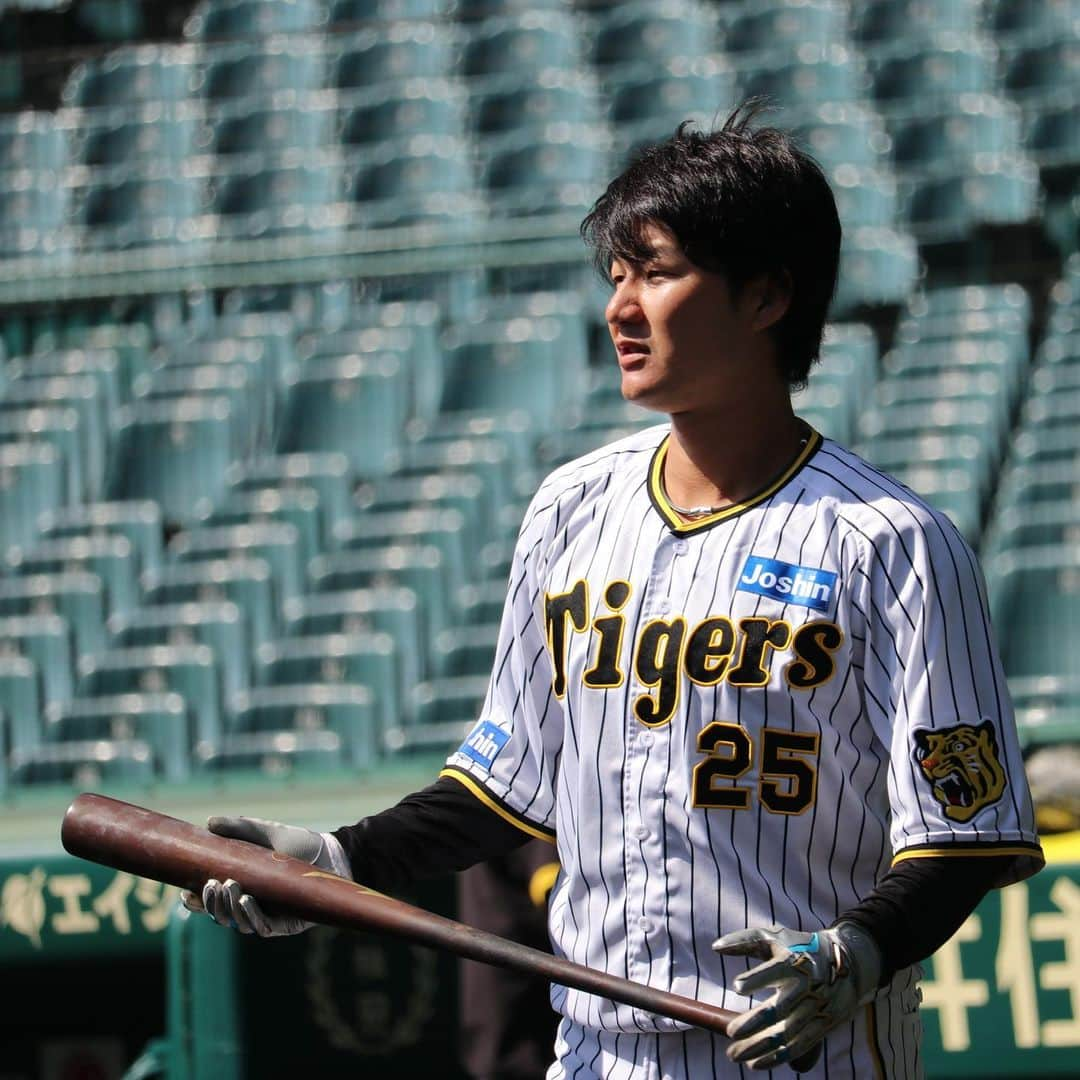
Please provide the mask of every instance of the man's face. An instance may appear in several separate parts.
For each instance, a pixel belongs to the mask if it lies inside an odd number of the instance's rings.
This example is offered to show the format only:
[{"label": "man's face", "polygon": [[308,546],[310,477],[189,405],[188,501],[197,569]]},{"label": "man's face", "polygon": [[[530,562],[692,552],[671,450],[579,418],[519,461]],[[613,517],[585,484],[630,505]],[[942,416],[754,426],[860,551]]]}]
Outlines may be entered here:
[{"label": "man's face", "polygon": [[640,265],[616,259],[611,266],[613,292],[604,312],[616,351],[622,377],[621,388],[625,398],[643,406],[670,414],[715,407],[730,399],[738,379],[763,376],[760,353],[761,339],[757,326],[758,290],[748,286],[736,300],[722,275],[699,268],[688,259],[670,232],[660,225],[649,224],[643,234],[654,254]]}]

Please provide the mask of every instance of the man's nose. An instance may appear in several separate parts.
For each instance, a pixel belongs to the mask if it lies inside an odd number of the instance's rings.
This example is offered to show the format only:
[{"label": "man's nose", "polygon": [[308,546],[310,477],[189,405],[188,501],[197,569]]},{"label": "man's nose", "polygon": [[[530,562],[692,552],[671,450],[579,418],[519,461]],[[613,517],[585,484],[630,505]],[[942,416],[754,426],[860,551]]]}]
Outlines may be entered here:
[{"label": "man's nose", "polygon": [[641,322],[644,318],[637,295],[636,287],[624,281],[616,287],[609,300],[605,310],[605,316],[608,323],[613,326]]}]

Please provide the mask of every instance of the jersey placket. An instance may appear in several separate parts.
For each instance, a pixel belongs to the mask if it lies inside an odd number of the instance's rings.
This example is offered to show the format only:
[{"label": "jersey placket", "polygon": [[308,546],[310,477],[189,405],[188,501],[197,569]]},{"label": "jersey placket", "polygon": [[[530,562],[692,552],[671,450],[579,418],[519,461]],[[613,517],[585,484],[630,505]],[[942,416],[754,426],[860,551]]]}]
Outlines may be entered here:
[{"label": "jersey placket", "polygon": [[[642,683],[634,670],[631,674],[631,705],[626,714],[626,747],[623,792],[628,977],[632,980],[666,988],[671,985],[671,946],[665,931],[667,911],[664,858],[664,792],[667,780],[668,746],[671,734],[669,721],[651,727],[642,723],[634,713],[633,703],[639,695],[658,692]],[[666,530],[655,548],[641,608],[640,626],[675,615],[669,591],[675,560],[687,554],[688,542]],[[641,1023],[646,1015],[635,1010]]]}]

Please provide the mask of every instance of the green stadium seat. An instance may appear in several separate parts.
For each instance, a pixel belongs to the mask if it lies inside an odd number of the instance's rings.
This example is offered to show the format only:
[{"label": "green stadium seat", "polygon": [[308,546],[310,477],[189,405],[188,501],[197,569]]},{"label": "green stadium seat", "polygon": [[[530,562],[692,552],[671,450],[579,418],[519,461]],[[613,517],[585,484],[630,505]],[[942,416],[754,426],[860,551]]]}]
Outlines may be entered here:
[{"label": "green stadium seat", "polygon": [[6,115],[0,121],[0,168],[11,171],[23,169],[33,171],[60,171],[69,162],[68,133],[56,113],[44,110],[24,110]]},{"label": "green stadium seat", "polygon": [[108,322],[94,325],[61,326],[34,333],[31,346],[33,352],[58,348],[74,347],[92,350],[109,350],[117,357],[122,397],[130,394],[131,383],[136,375],[149,367],[149,359],[153,343],[151,328],[143,323],[120,324]]},{"label": "green stadium seat", "polygon": [[901,41],[931,41],[942,34],[974,35],[979,29],[978,7],[969,0],[945,0],[929,4],[922,0],[869,0],[852,7],[850,29],[853,40],[865,46],[874,46]]},{"label": "green stadium seat", "polygon": [[145,45],[115,49],[76,66],[64,84],[61,96],[62,104],[84,108],[111,106],[128,106],[153,102],[181,102],[191,93],[198,61],[196,51],[189,47],[172,45]]},{"label": "green stadium seat", "polygon": [[124,401],[118,357],[109,350],[68,349],[53,351],[40,351],[33,354],[9,358],[4,369],[5,375],[12,380],[25,378],[40,379],[71,377],[78,378],[87,377],[93,379],[98,388],[107,414],[111,415]]},{"label": "green stadium seat", "polygon": [[104,697],[134,693],[175,692],[183,698],[192,718],[194,738],[213,741],[218,738],[222,729],[222,691],[220,671],[213,649],[206,645],[189,644],[108,649],[96,655],[81,657],[78,663],[76,697]]},{"label": "green stadium seat", "polygon": [[1075,545],[1028,546],[1005,552],[991,561],[986,568],[993,620],[999,639],[1003,664],[1008,677],[1074,675],[1077,650],[1080,646],[1080,605],[1076,596],[1080,587],[1080,557]]},{"label": "green stadium seat", "polygon": [[921,433],[880,437],[859,446],[859,452],[880,469],[893,475],[909,472],[912,468],[923,468],[941,472],[959,469],[968,472],[976,485],[980,501],[988,497],[997,479],[999,461],[994,447],[975,434],[956,434],[929,429]]},{"label": "green stadium seat", "polygon": [[875,228],[890,228],[896,224],[899,210],[897,184],[891,172],[872,167],[859,167],[852,164],[844,164],[836,167],[828,177],[834,194],[841,223],[844,229]]},{"label": "green stadium seat", "polygon": [[472,438],[453,441],[427,441],[405,444],[402,450],[402,465],[393,478],[413,476],[425,477],[433,473],[470,474],[479,477],[484,487],[485,503],[480,520],[492,520],[498,508],[506,504],[514,492],[514,480],[516,472],[510,451],[499,438]]},{"label": "green stadium seat", "polygon": [[[32,406],[0,412],[0,444],[43,445],[54,447],[64,465],[62,486],[74,501],[81,501],[88,497],[92,478],[86,474],[87,455],[83,452],[84,440],[79,411],[66,406],[40,407]],[[96,459],[101,460],[105,454],[102,446],[96,450]]]},{"label": "green stadium seat", "polygon": [[1010,423],[1012,405],[1009,376],[999,368],[981,371],[940,369],[928,372],[905,371],[901,376],[884,378],[878,384],[876,391],[876,403],[884,410],[907,407],[921,402],[926,404],[983,400],[994,406],[995,410],[993,421],[995,430],[1004,432]]},{"label": "green stadium seat", "polygon": [[996,53],[991,43],[978,35],[939,33],[929,42],[900,41],[886,46],[868,58],[871,93],[879,108],[887,110],[914,108],[927,111],[948,103],[960,95],[993,93],[996,86]]},{"label": "green stadium seat", "polygon": [[374,631],[388,634],[393,638],[403,685],[410,686],[419,681],[427,663],[426,628],[421,625],[424,615],[415,590],[398,586],[380,586],[370,588],[308,594],[285,601],[282,608],[284,636],[289,637],[370,633]]},{"label": "green stadium seat", "polygon": [[124,536],[133,547],[138,565],[143,569],[158,567],[162,560],[164,524],[160,508],[151,499],[127,503],[84,503],[47,512],[39,519],[40,536],[53,539],[113,535]]},{"label": "green stadium seat", "polygon": [[[567,5],[561,0],[442,0],[452,3],[452,14],[462,23],[472,23],[498,16],[512,16],[534,11],[557,11],[565,14]],[[418,2],[418,0],[379,0],[380,3],[389,2]]]},{"label": "green stadium seat", "polygon": [[440,137],[463,138],[466,132],[466,94],[460,85],[448,79],[431,78],[408,81],[403,85],[393,84],[376,97],[372,91],[361,90],[353,102],[346,91],[342,95],[345,99],[339,106],[340,139],[348,147],[365,147],[410,136],[425,135]]},{"label": "green stadium seat", "polygon": [[353,511],[353,490],[356,480],[345,453],[298,453],[262,456],[252,461],[236,463],[226,471],[227,492],[222,496],[226,504],[233,496],[267,491],[289,492],[312,489],[318,494],[322,518],[322,534],[327,536],[334,523],[350,516]]},{"label": "green stadium seat", "polygon": [[437,509],[453,509],[461,513],[468,533],[466,543],[468,551],[478,547],[494,517],[495,507],[492,494],[481,477],[471,472],[434,471],[405,476],[398,474],[365,482],[357,490],[356,509],[362,513],[382,513]]},{"label": "green stadium seat", "polygon": [[580,28],[574,15],[564,10],[536,10],[493,16],[475,24],[463,49],[460,71],[467,78],[477,80],[499,75],[541,71],[549,68],[573,70],[581,69],[583,61]]},{"label": "green stadium seat", "polygon": [[297,556],[303,566],[323,548],[323,516],[319,496],[315,488],[299,488],[245,492],[227,492],[217,506],[208,500],[196,506],[196,523],[203,527],[219,527],[248,525],[287,524],[297,531]]},{"label": "green stadium seat", "polygon": [[487,691],[489,679],[488,674],[428,680],[419,684],[412,691],[409,712],[410,721],[387,732],[385,744],[390,753],[398,755],[414,752],[450,751],[460,745],[477,720]]},{"label": "green stadium seat", "polygon": [[1002,59],[1004,70],[1002,82],[1005,92],[1028,108],[1042,100],[1052,100],[1059,95],[1063,86],[1075,91],[1080,85],[1080,45],[1074,27],[1073,32],[1063,36],[1053,36],[1006,51]]},{"label": "green stadium seat", "polygon": [[73,229],[84,249],[122,249],[164,243],[181,245],[194,244],[205,238],[199,229],[197,218],[204,208],[204,185],[199,178],[180,172],[171,176],[145,177],[129,175],[93,182],[73,192]]},{"label": "green stadium seat", "polygon": [[418,546],[390,545],[383,548],[329,553],[318,557],[309,564],[309,581],[312,591],[323,593],[360,589],[405,587],[412,590],[417,596],[429,637],[453,624],[453,587],[456,583],[449,579],[439,549],[431,545]]},{"label": "green stadium seat", "polygon": [[446,573],[452,581],[466,582],[474,578],[476,571],[472,557],[474,553],[466,541],[470,531],[461,510],[425,508],[400,511],[384,511],[372,510],[340,523],[334,529],[332,544],[335,549],[345,551],[381,548],[396,543],[406,546],[430,545],[440,549]]},{"label": "green stadium seat", "polygon": [[539,430],[554,428],[567,410],[579,405],[586,385],[587,350],[582,326],[556,319],[540,318],[520,318],[507,321],[453,326],[444,334],[445,372],[441,408],[443,412],[472,411],[505,412],[528,408]]},{"label": "green stadium seat", "polygon": [[375,476],[391,472],[396,464],[399,442],[408,411],[408,384],[401,358],[391,352],[312,361],[290,369],[285,376],[285,403],[276,443],[278,453],[344,453],[358,475]]},{"label": "green stadium seat", "polygon": [[199,129],[202,122],[202,110],[186,101],[170,105],[152,104],[142,106],[73,111],[70,123],[71,161],[84,166],[109,168],[140,165],[167,161],[178,167],[196,152]]},{"label": "green stadium seat", "polygon": [[230,425],[237,441],[237,456],[247,457],[264,448],[270,441],[277,405],[274,385],[248,364],[227,362],[168,366],[152,370],[137,377],[133,386],[133,400],[139,405],[157,402],[166,404],[194,400],[209,404],[223,400],[228,403]]},{"label": "green stadium seat", "polygon": [[331,731],[340,737],[347,764],[359,768],[371,767],[381,755],[381,720],[379,707],[374,692],[366,686],[318,683],[255,688],[234,698],[227,722],[229,734]]},{"label": "green stadium seat", "polygon": [[[35,614],[31,615],[0,616],[0,640],[3,644],[1,655],[23,656],[34,662],[40,681],[41,696],[45,703],[68,700],[73,694],[72,674],[74,666],[72,633],[69,623],[64,617],[54,614]],[[0,705],[9,716],[15,715],[7,703]]]},{"label": "green stadium seat", "polygon": [[1019,676],[1009,679],[1010,692],[1013,699],[1021,748],[1026,751],[1037,745],[1075,742],[1080,735],[1080,680],[1074,675]]},{"label": "green stadium seat", "polygon": [[999,509],[1010,507],[1032,507],[1043,503],[1074,499],[1080,494],[1080,475],[1073,460],[1062,459],[1047,462],[1012,464],[1004,469],[997,487],[996,504]]},{"label": "green stadium seat", "polygon": [[381,731],[387,729],[399,717],[404,689],[397,657],[395,641],[390,635],[377,631],[359,633],[304,636],[280,639],[260,646],[256,651],[253,673],[255,686],[282,686],[321,683],[344,686],[359,685],[368,688],[373,697]]},{"label": "green stadium seat", "polygon": [[325,57],[320,45],[312,47],[313,39],[277,37],[263,40],[205,47],[200,73],[193,87],[193,95],[209,102],[216,102],[246,98],[256,101],[280,91],[307,92],[323,89],[326,73]]},{"label": "green stadium seat", "polygon": [[720,6],[723,47],[729,53],[784,51],[793,53],[806,44],[824,47],[845,39],[847,31],[847,16],[842,6],[823,0],[797,4],[786,3],[781,0],[768,0],[764,3]]},{"label": "green stadium seat", "polygon": [[34,660],[24,655],[0,655],[0,708],[6,728],[6,737],[0,745],[11,747],[12,752],[38,745],[42,737],[41,713],[42,701],[40,674]]},{"label": "green stadium seat", "polygon": [[614,5],[598,13],[598,20],[590,51],[590,60],[603,74],[614,67],[635,65],[642,66],[667,62],[674,58],[693,58],[713,55],[721,51],[718,22],[706,9],[686,3],[670,2],[664,4],[633,2]]},{"label": "green stadium seat", "polygon": [[0,577],[0,616],[61,615],[70,626],[76,655],[97,652],[106,645],[105,629],[106,613],[104,585],[98,575],[79,571],[67,571],[60,574],[45,574],[20,577]]},{"label": "green stadium seat", "polygon": [[109,697],[80,698],[48,706],[45,713],[43,736],[45,744],[101,742],[110,743],[136,741],[149,747],[152,753],[154,775],[162,780],[183,781],[190,776],[190,750],[192,742],[184,699],[177,693],[133,693]]},{"label": "green stadium seat", "polygon": [[345,183],[359,224],[384,225],[408,223],[409,215],[436,216],[440,204],[452,209],[463,204],[462,199],[476,192],[472,150],[464,140],[448,136],[416,135],[363,150],[349,158],[351,174]]},{"label": "green stadium seat", "polygon": [[211,560],[265,560],[272,569],[276,594],[280,601],[298,595],[302,589],[303,565],[297,527],[287,523],[265,523],[228,526],[208,526],[188,529],[176,535],[169,543],[167,555],[176,562],[203,562]]},{"label": "green stadium seat", "polygon": [[199,40],[219,38],[246,38],[276,34],[310,33],[323,29],[328,21],[328,14],[325,5],[314,0],[203,0],[184,23],[183,34],[186,39]]},{"label": "green stadium seat", "polygon": [[893,146],[893,161],[898,171],[938,170],[949,164],[956,166],[971,164],[976,155],[1009,156],[1020,152],[1022,135],[1020,111],[1016,105],[999,96],[991,94],[962,94],[931,112],[921,110],[892,120],[889,125]]},{"label": "green stadium seat", "polygon": [[37,534],[37,522],[41,514],[64,504],[67,498],[66,479],[68,469],[62,453],[56,446],[45,443],[0,443],[0,544],[5,549],[13,545],[26,545],[34,542]]},{"label": "green stadium seat", "polygon": [[451,442],[474,439],[493,440],[505,446],[514,465],[529,470],[533,463],[537,433],[532,416],[525,409],[515,409],[508,412],[501,411],[493,413],[482,409],[474,411],[439,412],[430,422],[411,421],[408,428],[408,438],[414,442]]},{"label": "green stadium seat", "polygon": [[1035,221],[1041,204],[1038,170],[1030,160],[1017,156],[982,160],[976,164],[974,173],[966,170],[951,175],[926,177],[908,181],[902,186],[903,215],[909,228],[920,236],[930,239],[949,239],[967,235],[982,225],[1018,225]]},{"label": "green stadium seat", "polygon": [[981,555],[984,561],[1006,552],[1033,546],[1074,545],[1080,541],[1080,501],[1070,498],[1058,500],[1043,500],[1027,505],[1004,505],[991,519],[984,534]]},{"label": "green stadium seat", "polygon": [[246,614],[236,603],[229,601],[206,601],[146,606],[124,614],[110,616],[107,623],[110,648],[121,649],[200,644],[211,648],[220,667],[223,693],[227,702],[233,694],[249,687],[251,679],[251,652]]},{"label": "green stadium seat", "polygon": [[327,161],[315,161],[315,151],[297,151],[305,154],[306,162],[302,164],[272,164],[265,159],[238,166],[215,176],[211,183],[211,207],[216,216],[216,229],[221,238],[275,236],[321,232],[339,228],[344,221],[341,203],[344,181],[343,168],[332,151]]},{"label": "green stadium seat", "polygon": [[1044,38],[1054,36],[1065,37],[1075,32],[1076,11],[1072,0],[1046,0],[1039,4],[1032,4],[1024,0],[993,0],[985,6],[989,28],[997,39],[1007,39]]},{"label": "green stadium seat", "polygon": [[1070,390],[1064,390],[1052,395],[1034,395],[1027,398],[1021,406],[1020,423],[1022,431],[1034,434],[1040,439],[1048,437],[1062,429],[1075,430],[1080,413],[1080,393]]},{"label": "green stadium seat", "polygon": [[446,78],[456,73],[462,42],[461,35],[448,25],[424,21],[402,21],[375,28],[365,28],[353,34],[344,34],[334,44],[330,62],[330,83],[340,91],[369,87],[399,85],[405,80]]},{"label": "green stadium seat", "polygon": [[332,28],[367,22],[381,23],[415,19],[422,20],[441,20],[457,15],[459,7],[458,0],[332,0],[330,6],[329,21]]},{"label": "green stadium seat", "polygon": [[747,60],[737,67],[736,76],[741,98],[765,97],[781,108],[796,110],[837,102],[849,103],[864,100],[867,95],[867,77],[860,61],[843,45],[834,44],[824,49],[816,49],[810,45],[794,58],[770,55]]},{"label": "green stadium seat", "polygon": [[1080,91],[1074,90],[1058,101],[1053,100],[1029,109],[1023,141],[1026,152],[1039,167],[1042,182],[1052,196],[1070,195],[1080,179]]},{"label": "green stadium seat", "polygon": [[233,774],[257,775],[262,779],[285,780],[295,775],[318,775],[342,770],[346,767],[347,750],[339,733],[327,730],[312,731],[262,732],[228,735],[216,743],[204,742],[197,745],[193,757],[195,775],[223,777]]},{"label": "green stadium seat", "polygon": [[82,742],[71,741],[47,743],[11,752],[8,774],[9,785],[14,788],[36,785],[62,785],[84,790],[91,788],[128,784],[145,787],[155,780],[153,750],[141,740],[113,740],[99,739]]},{"label": "green stadium seat", "polygon": [[[88,498],[96,498],[100,492],[104,470],[105,442],[110,425],[106,405],[96,380],[90,376],[24,376],[8,383],[0,397],[0,415],[11,412],[19,413],[37,407],[74,409],[78,414],[82,438],[81,447],[86,456],[82,470],[86,480],[85,492]],[[66,495],[67,500],[74,501],[77,493],[68,491]],[[70,469],[65,463],[62,471],[66,476]],[[48,491],[50,487],[46,482],[43,486]],[[65,500],[57,499],[55,505]]]},{"label": "green stadium seat", "polygon": [[970,315],[979,313],[994,314],[1016,313],[1025,325],[1031,316],[1031,299],[1023,286],[1015,282],[1003,284],[966,284],[954,286],[938,286],[917,291],[909,298],[906,315],[916,320],[927,320],[931,323],[950,317],[965,318]]},{"label": "green stadium seat", "polygon": [[510,76],[495,82],[485,81],[470,90],[468,101],[468,124],[473,133],[480,138],[522,130],[541,131],[553,123],[561,122],[586,125],[597,123],[601,116],[597,83],[591,72],[549,68],[538,76],[530,72],[522,72],[510,83]]},{"label": "green stadium seat", "polygon": [[989,453],[1000,454],[1005,433],[997,426],[1000,409],[993,403],[982,398],[971,399],[955,398],[950,400],[928,402],[869,409],[859,418],[858,429],[859,446],[868,445],[882,437],[935,433],[952,436],[973,435],[985,441]]},{"label": "green stadium seat", "polygon": [[495,658],[495,652],[499,631],[499,621],[458,627],[437,634],[432,642],[430,668],[433,678],[490,675]]},{"label": "green stadium seat", "polygon": [[337,115],[336,103],[332,100],[320,101],[310,94],[295,104],[271,106],[245,101],[227,103],[215,109],[209,119],[209,127],[205,150],[219,156],[240,155],[277,155],[293,151],[315,152],[324,148],[334,140]]},{"label": "green stadium seat", "polygon": [[839,277],[832,307],[833,317],[847,317],[864,307],[898,305],[904,301],[917,281],[921,270],[917,248],[914,239],[908,234],[890,229],[858,229],[845,234],[841,248]]},{"label": "green stadium seat", "polygon": [[864,102],[839,102],[826,104],[794,114],[787,126],[797,141],[829,173],[841,166],[854,166],[860,168],[881,168],[888,163],[892,143],[879,115]]},{"label": "green stadium seat", "polygon": [[498,624],[502,617],[507,591],[505,582],[491,579],[460,587],[457,592],[456,605],[461,614],[461,621],[463,626],[472,626],[488,624]]},{"label": "green stadium seat", "polygon": [[221,297],[221,316],[227,320],[248,315],[260,317],[270,316],[288,321],[297,331],[309,330],[320,325],[328,329],[339,325],[345,318],[351,302],[352,283],[344,280],[328,280],[310,283],[286,283],[278,285],[241,285],[224,290]]},{"label": "green stadium seat", "polygon": [[116,501],[156,499],[167,521],[182,522],[190,519],[199,499],[220,497],[226,485],[226,470],[247,448],[228,401],[224,397],[200,398],[185,397],[176,399],[142,401],[120,410],[106,487],[107,498]]},{"label": "green stadium seat", "polygon": [[218,603],[231,602],[242,612],[249,633],[248,638],[254,646],[276,636],[278,623],[278,600],[275,593],[271,567],[265,560],[234,560],[169,564],[154,571],[148,571],[142,576],[143,602],[144,606]]},{"label": "green stadium seat", "polygon": [[421,321],[433,305],[418,302],[407,305],[417,321],[408,325],[342,327],[330,332],[316,332],[302,336],[296,345],[301,369],[306,369],[313,359],[343,358],[347,356],[390,353],[399,356],[403,368],[402,377],[407,385],[407,410],[410,418],[429,419],[437,413],[441,397],[444,374],[443,348],[440,341],[438,324],[434,321]]},{"label": "green stadium seat", "polygon": [[548,130],[515,133],[487,138],[481,149],[482,164],[480,180],[493,213],[513,215],[588,209],[604,188],[611,150],[607,137],[589,126],[575,128],[555,123]]}]

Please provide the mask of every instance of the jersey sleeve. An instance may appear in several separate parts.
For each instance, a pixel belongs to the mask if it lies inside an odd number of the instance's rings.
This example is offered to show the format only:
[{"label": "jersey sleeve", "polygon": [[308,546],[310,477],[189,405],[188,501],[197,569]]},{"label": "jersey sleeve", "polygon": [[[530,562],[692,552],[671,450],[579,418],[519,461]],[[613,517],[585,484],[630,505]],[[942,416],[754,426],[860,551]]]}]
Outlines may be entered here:
[{"label": "jersey sleeve", "polygon": [[516,544],[489,685],[478,720],[461,745],[448,759],[442,775],[455,778],[486,804],[531,835],[552,841],[555,833],[555,777],[563,733],[563,712],[552,688],[553,676],[544,623],[545,594],[540,581],[558,514],[544,504],[550,501],[543,486],[530,506]]},{"label": "jersey sleeve", "polygon": [[1042,867],[1042,855],[1035,829],[1033,807],[1019,746],[1013,710],[988,614],[985,586],[972,550],[947,519],[915,503],[889,515],[888,526],[866,540],[863,608],[867,631],[863,680],[866,709],[882,742],[889,747],[889,794],[893,861],[964,854],[1014,855],[1010,868],[998,885],[1026,878]]}]

